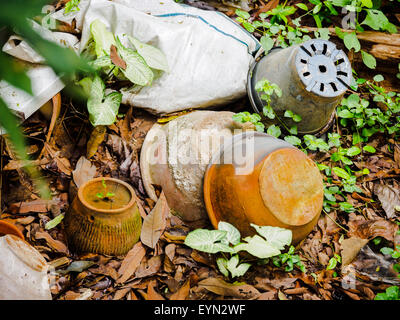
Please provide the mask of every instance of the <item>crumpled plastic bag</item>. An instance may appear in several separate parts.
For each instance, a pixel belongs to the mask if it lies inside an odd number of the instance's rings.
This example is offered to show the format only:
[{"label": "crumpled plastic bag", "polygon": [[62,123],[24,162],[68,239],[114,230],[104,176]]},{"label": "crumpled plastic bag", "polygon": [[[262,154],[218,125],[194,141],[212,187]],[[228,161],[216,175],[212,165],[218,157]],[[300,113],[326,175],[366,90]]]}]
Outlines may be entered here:
[{"label": "crumpled plastic bag", "polygon": [[[65,87],[61,80],[50,67],[40,64],[45,61],[39,54],[34,51],[28,43],[18,36],[12,35],[2,48],[3,52],[21,60],[30,63],[27,73],[31,81],[33,96],[11,85],[5,81],[0,81],[0,95],[7,105],[19,115],[23,120],[28,118],[44,104]],[[79,39],[75,36],[67,33],[57,32],[52,32],[36,23],[32,21],[32,27],[46,39],[78,51],[79,47]],[[4,133],[0,127],[0,134]]]},{"label": "crumpled plastic bag", "polygon": [[[81,0],[79,6],[80,10],[65,15],[62,9],[50,15],[53,19],[69,23],[75,19],[77,29],[82,32],[81,41],[73,44],[72,35],[58,32],[43,31],[44,35],[58,42],[57,37],[61,37],[81,53],[90,39],[90,25],[94,20],[99,19],[106,24],[110,31],[120,37],[125,34],[133,36],[142,42],[150,44],[162,50],[167,57],[170,71],[153,82],[152,86],[143,88],[138,92],[137,88],[123,88],[123,103],[137,107],[144,108],[155,114],[165,114],[192,108],[206,108],[226,104],[246,95],[246,88],[248,71],[254,60],[254,56],[261,47],[258,41],[249,33],[224,14],[214,11],[207,11],[179,4],[172,0],[145,0],[117,0],[113,1],[99,0]],[[39,68],[41,76],[36,76],[36,70],[30,73],[34,86],[40,88],[40,92],[34,87],[34,98],[29,99],[23,92],[0,84],[0,95],[16,110],[22,112],[26,119],[61,89],[62,84],[52,71]],[[4,51],[28,62],[40,63],[44,61],[23,41],[17,45],[13,45],[14,37],[3,47]]]},{"label": "crumpled plastic bag", "polygon": [[[84,49],[90,38],[90,26],[97,18],[107,25],[110,31],[119,36],[123,34],[133,36],[142,42],[150,44],[160,49],[166,56],[169,64],[170,72],[164,74],[149,87],[144,87],[138,93],[136,88],[122,90],[123,96],[123,103],[138,107],[144,108],[155,114],[174,112],[190,108],[203,108],[225,104],[245,96],[248,71],[254,60],[253,56],[260,48],[259,42],[239,25],[221,13],[202,10],[188,6],[179,5],[172,0],[163,1],[155,0],[116,0],[112,2],[103,0],[81,0],[80,10],[73,15],[76,20],[76,27],[82,31],[80,51]],[[52,17],[65,21],[59,12]],[[71,21],[71,16],[67,15],[67,21]]]}]

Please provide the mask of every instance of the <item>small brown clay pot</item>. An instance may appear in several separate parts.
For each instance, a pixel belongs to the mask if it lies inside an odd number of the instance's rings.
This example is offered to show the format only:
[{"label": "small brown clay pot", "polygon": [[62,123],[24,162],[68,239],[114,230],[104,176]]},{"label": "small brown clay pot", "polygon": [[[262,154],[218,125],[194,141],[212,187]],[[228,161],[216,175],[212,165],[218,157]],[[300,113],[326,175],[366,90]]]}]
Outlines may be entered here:
[{"label": "small brown clay pot", "polygon": [[[262,226],[274,226],[293,230],[293,243],[297,244],[309,234],[317,222],[321,212],[323,203],[323,186],[322,177],[315,163],[302,152],[288,143],[265,134],[249,132],[235,136],[232,145],[224,146],[221,152],[214,157],[207,169],[204,180],[204,198],[208,215],[213,225],[216,229],[219,222],[224,221],[230,223],[238,228],[243,236],[249,236],[255,233],[250,223]],[[231,161],[224,156],[227,150],[242,150],[243,146],[251,143],[255,145],[251,152],[247,152],[245,156],[253,165],[246,170],[240,170],[240,166],[236,165],[235,160]]]},{"label": "small brown clay pot", "polygon": [[79,188],[78,193],[65,217],[66,231],[69,246],[71,250],[82,253],[87,252],[118,256],[126,254],[139,239],[140,235],[142,222],[136,201],[136,196],[134,190],[129,184],[117,179],[100,177],[89,181]]},{"label": "small brown clay pot", "polygon": [[0,237],[4,236],[9,234],[14,235],[23,240],[24,240],[24,237],[21,231],[14,225],[5,221],[0,220]]}]

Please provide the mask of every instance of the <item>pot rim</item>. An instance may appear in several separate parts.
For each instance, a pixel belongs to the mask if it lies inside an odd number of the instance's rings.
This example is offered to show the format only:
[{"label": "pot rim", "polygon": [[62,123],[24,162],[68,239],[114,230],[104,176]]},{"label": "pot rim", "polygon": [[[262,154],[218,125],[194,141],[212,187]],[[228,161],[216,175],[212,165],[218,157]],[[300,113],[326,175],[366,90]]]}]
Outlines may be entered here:
[{"label": "pot rim", "polygon": [[[21,231],[15,226],[15,225],[3,220],[0,220],[0,234],[4,234],[4,236],[10,234],[16,236],[21,239],[24,240],[25,240],[25,238]],[[13,233],[5,233],[1,232],[1,226],[5,226],[13,231]]]},{"label": "pot rim", "polygon": [[262,111],[263,106],[259,106],[261,107],[261,112],[256,102],[256,98],[254,97],[258,94],[253,89],[253,74],[256,67],[261,60],[265,58],[273,52],[276,52],[285,48],[278,46],[272,48],[271,49],[266,55],[265,52],[253,62],[248,72],[247,77],[247,93],[252,107],[255,112],[259,114],[263,112]]},{"label": "pot rim", "polygon": [[[78,197],[83,206],[84,206],[90,210],[100,213],[115,214],[123,212],[132,207],[136,202],[136,195],[134,190],[132,186],[122,180],[109,177],[100,177],[89,180],[85,183],[79,188],[78,193]],[[128,190],[131,196],[131,199],[128,204],[120,208],[116,209],[103,209],[97,208],[91,205],[84,199],[83,194],[84,189],[88,186],[95,183],[103,181],[102,180],[115,182],[116,183],[125,186]]]}]

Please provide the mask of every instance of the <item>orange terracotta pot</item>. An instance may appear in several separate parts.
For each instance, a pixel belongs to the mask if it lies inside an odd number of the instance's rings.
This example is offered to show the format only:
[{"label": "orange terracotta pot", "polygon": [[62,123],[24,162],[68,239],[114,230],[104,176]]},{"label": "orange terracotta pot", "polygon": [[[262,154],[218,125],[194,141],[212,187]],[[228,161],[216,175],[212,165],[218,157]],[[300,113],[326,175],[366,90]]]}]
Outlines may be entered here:
[{"label": "orange terracotta pot", "polygon": [[21,231],[14,225],[5,221],[0,220],[0,237],[10,234],[16,236],[21,239],[24,240],[24,237]]},{"label": "orange terracotta pot", "polygon": [[[68,240],[68,244],[71,250],[81,253],[87,252],[118,256],[126,254],[139,239],[140,235],[142,222],[136,201],[136,196],[132,187],[128,184],[120,180],[111,178],[97,178],[87,182],[79,188],[78,193],[65,217],[66,232]],[[110,193],[114,195],[104,199],[100,199]]]},{"label": "orange terracotta pot", "polygon": [[[273,226],[290,229],[293,233],[293,243],[297,244],[309,234],[316,224],[321,213],[323,202],[323,186],[322,177],[315,163],[302,152],[286,142],[264,134],[256,133],[248,133],[235,136],[235,140],[231,146],[224,146],[223,151],[214,158],[208,167],[204,180],[204,198],[208,215],[214,227],[217,228],[219,222],[224,221],[232,224],[238,228],[243,236],[252,236],[255,232],[250,223],[262,226]],[[254,143],[254,151],[247,153],[245,157],[252,157],[249,161],[254,164],[246,174],[239,171],[240,167],[233,162],[229,163],[220,160],[224,157],[224,151],[242,148],[247,143]],[[254,136],[254,142],[250,138]]]}]

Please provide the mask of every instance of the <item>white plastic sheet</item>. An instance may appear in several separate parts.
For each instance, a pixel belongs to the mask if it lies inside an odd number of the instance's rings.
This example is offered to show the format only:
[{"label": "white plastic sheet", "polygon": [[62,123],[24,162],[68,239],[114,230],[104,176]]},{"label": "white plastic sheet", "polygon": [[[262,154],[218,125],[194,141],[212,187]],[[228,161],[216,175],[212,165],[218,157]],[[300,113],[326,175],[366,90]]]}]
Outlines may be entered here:
[{"label": "white plastic sheet", "polygon": [[[115,34],[125,40],[124,35],[133,36],[143,42],[155,46],[163,51],[167,57],[170,71],[154,81],[152,87],[144,87],[138,92],[137,88],[123,88],[123,103],[146,109],[155,114],[169,113],[191,108],[206,108],[228,103],[246,95],[247,73],[254,60],[253,56],[260,48],[259,42],[241,27],[225,15],[215,11],[207,11],[178,4],[173,0],[116,0],[112,1],[102,0],[80,0],[79,11],[65,15],[63,10],[54,13],[50,16],[54,19],[70,23],[75,18],[77,28],[82,32],[81,43],[73,43],[72,36],[68,34],[61,38],[66,39],[69,45],[82,51],[90,39],[90,24],[98,18]],[[43,67],[34,69],[31,73],[35,96],[30,99],[22,92],[0,83],[0,94],[14,109],[23,113],[27,118],[61,89],[62,84],[52,71]],[[23,60],[38,63],[43,61],[24,41],[14,48],[9,41],[3,50]],[[49,33],[46,37],[60,37],[60,33]]]},{"label": "white plastic sheet", "polygon": [[[4,52],[23,61],[30,63],[27,74],[31,80],[33,96],[11,85],[5,81],[0,81],[0,95],[10,108],[16,112],[24,119],[28,118],[44,104],[65,87],[61,80],[50,67],[43,65],[44,59],[30,47],[28,43],[16,35],[10,37],[3,47]],[[52,32],[35,23],[31,25],[44,37],[49,40],[78,51],[79,42],[78,38],[70,34],[59,32]],[[0,134],[4,133],[0,127]]]}]

